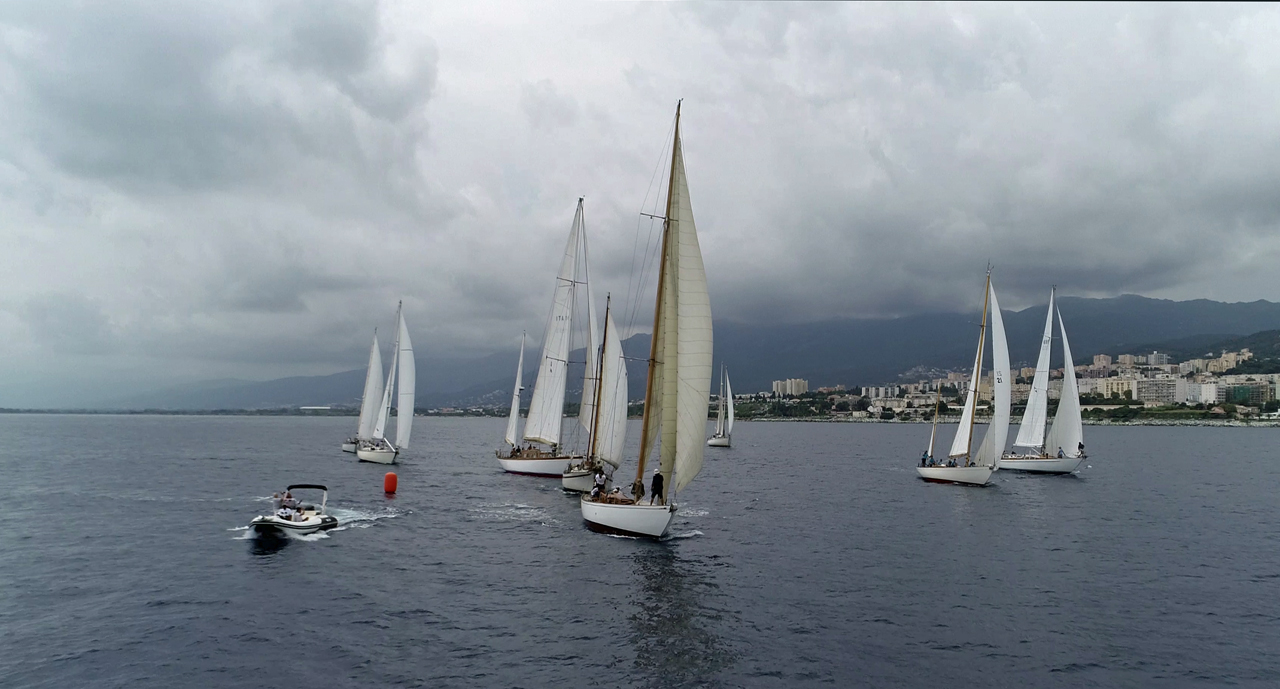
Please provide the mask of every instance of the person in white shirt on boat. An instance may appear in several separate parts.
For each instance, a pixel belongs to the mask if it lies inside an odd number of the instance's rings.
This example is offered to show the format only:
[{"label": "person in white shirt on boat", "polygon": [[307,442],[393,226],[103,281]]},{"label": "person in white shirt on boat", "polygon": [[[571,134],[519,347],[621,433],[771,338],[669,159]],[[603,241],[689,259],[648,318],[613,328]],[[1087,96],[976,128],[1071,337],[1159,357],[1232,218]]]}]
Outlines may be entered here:
[{"label": "person in white shirt on boat", "polygon": [[1065,458],[1065,454],[1062,448],[1060,447],[1059,446],[1057,453],[1057,457],[1060,458]]}]

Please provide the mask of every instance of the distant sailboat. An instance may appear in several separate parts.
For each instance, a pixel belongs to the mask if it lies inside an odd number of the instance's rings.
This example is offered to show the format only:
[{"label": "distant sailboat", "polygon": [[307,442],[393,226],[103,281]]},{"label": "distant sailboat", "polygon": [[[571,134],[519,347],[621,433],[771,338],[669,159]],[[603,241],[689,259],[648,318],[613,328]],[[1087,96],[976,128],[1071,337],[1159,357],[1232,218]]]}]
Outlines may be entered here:
[{"label": "distant sailboat", "polygon": [[[1007,453],[1000,459],[1000,468],[1041,473],[1070,473],[1075,471],[1084,460],[1082,424],[1078,389],[1073,362],[1061,315],[1055,304],[1055,295],[1052,291],[1039,355],[1031,389],[1014,447],[1025,451]],[[1064,356],[1064,376],[1058,409],[1052,427],[1047,429],[1047,405],[1053,322],[1055,312],[1058,317]]]},{"label": "distant sailboat", "polygon": [[355,453],[361,440],[371,440],[378,409],[378,403],[382,395],[382,366],[376,329],[375,330],[368,365],[359,416],[357,434],[342,444],[342,451]]},{"label": "distant sailboat", "polygon": [[[363,461],[387,464],[394,463],[398,454],[408,447],[413,423],[416,379],[416,369],[412,346],[401,306],[397,311],[398,330],[395,342],[393,357],[370,439],[361,441],[356,452],[358,458]],[[396,440],[394,445],[384,437],[392,400],[392,390],[398,385],[398,394],[396,398]]]},{"label": "distant sailboat", "polygon": [[604,335],[596,373],[594,399],[589,419],[591,424],[587,455],[582,460],[573,463],[562,473],[562,487],[566,490],[586,493],[592,490],[596,471],[601,469],[606,475],[605,489],[611,488],[613,471],[620,466],[625,439],[628,408],[628,387],[626,365],[621,343],[607,301]]},{"label": "distant sailboat", "polygon": [[[655,307],[640,449],[635,482],[629,496],[610,493],[595,499],[585,495],[579,503],[586,525],[594,531],[635,536],[660,537],[667,532],[676,512],[675,495],[698,475],[703,464],[707,410],[712,372],[713,333],[706,277],[693,218],[682,153],[678,105],[677,109]],[[664,491],[652,505],[643,503],[646,460],[656,444],[659,464],[655,472],[663,477]]]},{"label": "distant sailboat", "polygon": [[711,438],[707,442],[707,446],[718,447],[730,447],[730,439],[734,418],[733,396],[726,367],[722,367],[722,373],[717,415],[716,428]]},{"label": "distant sailboat", "polygon": [[[583,455],[562,452],[561,440],[574,306],[579,286],[584,289],[588,311],[587,362],[579,421],[585,427],[589,424],[594,403],[595,347],[596,317],[591,301],[588,276],[584,273],[582,281],[577,279],[580,251],[585,264],[586,241],[583,217],[583,201],[579,198],[570,235],[562,259],[545,332],[538,373],[525,423],[524,438],[529,444],[522,448],[514,438],[512,425],[517,416],[509,416],[507,443],[509,448],[496,450],[497,459],[504,470],[512,473],[560,478],[571,462],[582,459]],[[518,374],[522,374],[523,348]]]},{"label": "distant sailboat", "polygon": [[[936,438],[936,420],[928,449],[917,468],[918,475],[927,481],[981,485],[985,485],[998,467],[1007,437],[1010,417],[1011,390],[1009,376],[1009,357],[1001,313],[988,270],[982,319],[974,368],[960,422],[946,462],[934,462],[934,442]],[[971,448],[986,332],[988,309],[991,319],[993,366],[993,416],[984,439],[975,455]]]}]

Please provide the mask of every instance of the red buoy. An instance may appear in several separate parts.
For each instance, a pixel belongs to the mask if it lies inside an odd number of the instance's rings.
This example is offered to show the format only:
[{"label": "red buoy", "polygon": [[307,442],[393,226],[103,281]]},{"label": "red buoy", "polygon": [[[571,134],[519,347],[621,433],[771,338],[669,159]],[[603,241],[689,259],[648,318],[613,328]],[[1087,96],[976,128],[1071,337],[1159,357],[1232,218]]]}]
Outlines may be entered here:
[{"label": "red buoy", "polygon": [[395,494],[397,489],[397,481],[398,483],[397,475],[393,472],[387,472],[384,478],[384,491],[388,494]]}]

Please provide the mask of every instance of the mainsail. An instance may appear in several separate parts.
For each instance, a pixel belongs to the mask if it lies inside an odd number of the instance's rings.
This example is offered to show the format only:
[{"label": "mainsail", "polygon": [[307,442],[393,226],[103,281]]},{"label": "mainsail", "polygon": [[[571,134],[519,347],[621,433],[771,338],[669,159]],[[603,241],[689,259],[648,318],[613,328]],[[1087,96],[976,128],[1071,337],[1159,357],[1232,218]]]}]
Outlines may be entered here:
[{"label": "mainsail", "polygon": [[692,211],[682,154],[678,108],[675,131],[655,317],[649,386],[647,392],[643,439],[637,479],[642,478],[647,452],[658,439],[659,467],[671,490],[678,492],[698,474],[702,466],[712,361],[712,323],[706,279]]},{"label": "mainsail", "polygon": [[558,446],[560,439],[567,377],[567,360],[569,349],[579,239],[582,221],[582,204],[580,199],[575,215],[572,228],[557,277],[552,303],[545,330],[542,353],[525,427],[524,439]]},{"label": "mainsail", "polygon": [[723,368],[720,384],[720,390],[717,401],[717,415],[714,436],[723,436],[725,433],[725,425],[726,421],[725,410],[724,381],[725,383]]},{"label": "mainsail", "polygon": [[414,414],[416,383],[416,368],[412,344],[402,310],[399,319],[398,346],[397,353],[399,369],[398,383],[396,441],[395,445],[399,449],[404,449],[409,445]]},{"label": "mainsail", "polygon": [[1039,449],[1043,448],[1047,419],[1048,385],[1054,309],[1054,294],[1052,290],[1041,345],[1034,376],[1026,407],[1014,445],[1020,447]]},{"label": "mainsail", "polygon": [[372,438],[382,395],[382,366],[377,335],[375,330],[370,352],[365,384],[363,392],[358,425],[357,438],[361,440],[367,440]]},{"label": "mainsail", "polygon": [[[375,423],[372,438],[380,440],[385,438],[385,432],[392,400],[392,394],[400,351],[400,332],[398,328],[396,339],[393,348],[393,358],[383,390],[382,399]],[[397,321],[400,322],[400,308],[397,312]]]},{"label": "mainsail", "polygon": [[731,383],[726,368],[724,374],[724,380],[726,399],[726,421],[724,431],[726,436],[731,435],[734,421],[734,399],[731,387]]},{"label": "mainsail", "polygon": [[1083,441],[1083,434],[1078,386],[1072,357],[1065,329],[1060,312],[1058,312],[1059,329],[1061,333],[1064,358],[1064,376],[1058,408],[1053,425],[1049,431],[1045,446],[1046,451],[1052,454],[1060,447],[1068,457],[1076,457],[1080,455],[1078,447]]},{"label": "mainsail", "polygon": [[1011,391],[1010,382],[1010,364],[1006,338],[1000,309],[993,286],[988,282],[991,320],[993,395],[994,410],[992,419],[973,464],[995,467],[1005,448],[1010,420]]},{"label": "mainsail", "polygon": [[520,404],[520,393],[523,389],[522,383],[523,373],[523,363],[525,344],[525,338],[522,334],[521,347],[511,400],[511,405],[505,437],[505,441],[514,448],[519,443],[517,434]]}]

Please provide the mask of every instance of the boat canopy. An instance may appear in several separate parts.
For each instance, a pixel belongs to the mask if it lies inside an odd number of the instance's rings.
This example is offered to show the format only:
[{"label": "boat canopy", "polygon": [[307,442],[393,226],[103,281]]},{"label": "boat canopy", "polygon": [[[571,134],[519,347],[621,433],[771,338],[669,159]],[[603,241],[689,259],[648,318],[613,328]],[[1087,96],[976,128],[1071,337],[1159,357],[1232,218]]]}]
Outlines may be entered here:
[{"label": "boat canopy", "polygon": [[327,487],[319,484],[294,484],[287,486],[287,490],[291,491],[295,489],[314,489],[328,492],[327,491]]}]

